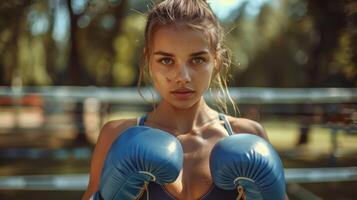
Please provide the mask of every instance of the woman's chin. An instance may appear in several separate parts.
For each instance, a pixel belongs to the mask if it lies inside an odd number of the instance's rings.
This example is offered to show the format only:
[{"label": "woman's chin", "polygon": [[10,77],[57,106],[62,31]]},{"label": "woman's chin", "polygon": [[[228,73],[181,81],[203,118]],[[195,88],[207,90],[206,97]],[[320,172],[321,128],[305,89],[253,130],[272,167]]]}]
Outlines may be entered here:
[{"label": "woman's chin", "polygon": [[177,109],[182,109],[180,110],[189,109],[195,106],[199,101],[199,99],[189,99],[191,100],[181,101],[177,101],[177,100],[171,103],[171,105]]}]

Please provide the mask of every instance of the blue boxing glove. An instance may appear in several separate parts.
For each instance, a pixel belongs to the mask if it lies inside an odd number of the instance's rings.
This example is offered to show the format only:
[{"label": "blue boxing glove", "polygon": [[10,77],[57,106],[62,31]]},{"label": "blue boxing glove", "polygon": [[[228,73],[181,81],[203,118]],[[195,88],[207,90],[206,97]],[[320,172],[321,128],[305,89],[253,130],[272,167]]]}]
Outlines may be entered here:
[{"label": "blue boxing glove", "polygon": [[243,196],[248,200],[283,200],[285,197],[285,179],[283,166],[279,156],[270,143],[258,136],[250,134],[237,134],[224,138],[216,144],[212,150],[210,157],[210,170],[215,184],[219,187],[226,190],[232,190],[238,188],[239,196]]},{"label": "blue boxing glove", "polygon": [[137,198],[143,190],[144,184],[154,180],[159,184],[170,183],[176,180],[179,174],[183,164],[183,152],[180,142],[173,136],[168,133],[158,129],[151,128],[144,126],[135,126],[124,131],[112,145],[109,151],[103,168],[100,182],[99,191],[93,195],[93,199],[118,200],[131,200]]}]

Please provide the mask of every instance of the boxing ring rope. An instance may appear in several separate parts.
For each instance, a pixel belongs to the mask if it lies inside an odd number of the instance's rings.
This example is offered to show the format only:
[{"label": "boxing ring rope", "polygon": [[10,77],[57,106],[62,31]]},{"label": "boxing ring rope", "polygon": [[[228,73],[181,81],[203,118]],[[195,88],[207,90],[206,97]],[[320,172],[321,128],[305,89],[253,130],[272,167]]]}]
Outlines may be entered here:
[{"label": "boxing ring rope", "polygon": [[[88,178],[89,178],[87,174],[67,174],[63,175],[38,175],[16,176],[0,176],[0,190],[6,190],[10,189],[21,190],[50,190],[73,191],[81,191],[85,190],[88,183]],[[357,167],[340,167],[336,168],[291,168],[285,169],[286,182],[295,184],[300,183],[344,182],[351,181],[357,181]]]},{"label": "boxing ring rope", "polygon": [[[231,96],[236,102],[243,103],[279,104],[302,103],[357,103],[357,88],[229,88]],[[0,96],[10,96],[14,98],[18,98],[28,94],[37,94],[49,100],[63,102],[76,100],[81,101],[90,98],[95,98],[102,101],[106,101],[114,103],[135,104],[147,104],[148,102],[142,99],[135,88],[120,88],[88,87],[47,86],[49,87],[0,87]],[[145,99],[151,99],[154,97],[155,102],[159,99],[157,94],[150,88],[142,88],[142,92]],[[212,95],[206,92],[205,97],[208,101],[218,94],[214,92]]]}]

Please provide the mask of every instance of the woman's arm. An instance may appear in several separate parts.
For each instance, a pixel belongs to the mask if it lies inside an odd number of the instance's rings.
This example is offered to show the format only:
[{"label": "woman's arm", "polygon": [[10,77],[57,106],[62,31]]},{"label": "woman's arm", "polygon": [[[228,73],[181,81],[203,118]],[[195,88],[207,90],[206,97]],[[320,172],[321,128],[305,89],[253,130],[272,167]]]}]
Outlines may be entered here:
[{"label": "woman's arm", "polygon": [[288,196],[287,195],[286,193],[285,200],[289,200]]},{"label": "woman's arm", "polygon": [[106,156],[114,140],[118,137],[119,133],[132,125],[128,120],[115,120],[117,121],[112,121],[105,124],[101,130],[92,156],[90,171],[89,183],[85,192],[81,200],[87,200],[98,190],[100,179],[101,173],[104,163]]}]

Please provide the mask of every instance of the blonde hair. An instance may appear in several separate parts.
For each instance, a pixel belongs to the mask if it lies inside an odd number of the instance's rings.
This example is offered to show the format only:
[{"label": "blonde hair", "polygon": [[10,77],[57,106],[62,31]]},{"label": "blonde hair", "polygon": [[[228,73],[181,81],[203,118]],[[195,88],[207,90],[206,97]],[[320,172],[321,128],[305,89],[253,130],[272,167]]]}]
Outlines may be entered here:
[{"label": "blonde hair", "polygon": [[204,34],[207,34],[212,49],[215,53],[218,66],[218,70],[213,74],[210,87],[210,91],[212,90],[216,93],[212,95],[215,99],[216,106],[221,112],[228,113],[227,100],[232,104],[234,110],[234,114],[236,114],[238,109],[229,94],[228,90],[227,81],[231,64],[231,60],[229,50],[223,45],[224,32],[217,18],[208,4],[205,0],[165,0],[155,6],[149,11],[145,30],[145,34],[144,51],[140,71],[138,85],[139,94],[143,97],[140,89],[143,80],[146,82],[151,82],[148,70],[148,61],[150,57],[150,43],[152,38],[152,34],[154,30],[160,27],[170,25],[179,26],[183,26],[203,31]]}]

